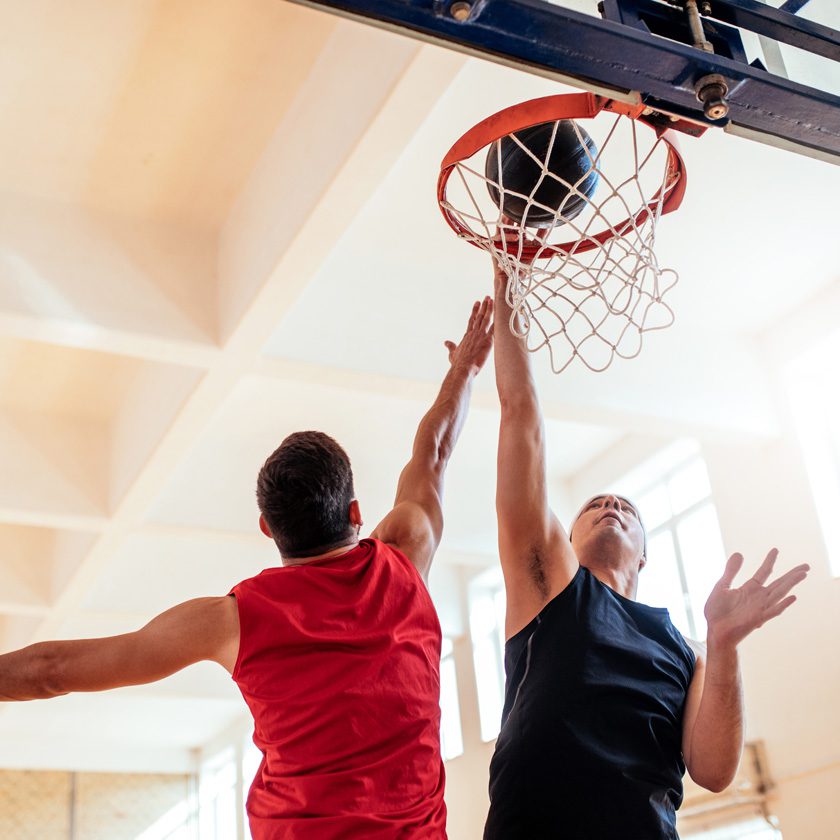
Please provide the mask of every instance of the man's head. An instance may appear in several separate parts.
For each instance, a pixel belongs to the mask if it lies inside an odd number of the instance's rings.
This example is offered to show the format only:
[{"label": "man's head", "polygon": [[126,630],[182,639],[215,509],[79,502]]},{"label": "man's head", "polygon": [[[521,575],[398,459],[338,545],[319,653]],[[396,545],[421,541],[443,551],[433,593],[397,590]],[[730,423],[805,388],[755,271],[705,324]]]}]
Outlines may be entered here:
[{"label": "man's head", "polygon": [[583,505],[573,523],[570,532],[570,538],[580,564],[589,568],[598,567],[639,572],[646,564],[646,534],[637,509],[629,500],[617,495],[606,494],[593,497]]},{"label": "man's head", "polygon": [[361,524],[358,506],[354,499],[353,477],[349,457],[336,441],[322,432],[306,431],[289,435],[263,465],[257,479],[257,500],[261,515],[260,526],[264,533],[273,538],[283,557],[306,557],[324,553],[352,542]]}]

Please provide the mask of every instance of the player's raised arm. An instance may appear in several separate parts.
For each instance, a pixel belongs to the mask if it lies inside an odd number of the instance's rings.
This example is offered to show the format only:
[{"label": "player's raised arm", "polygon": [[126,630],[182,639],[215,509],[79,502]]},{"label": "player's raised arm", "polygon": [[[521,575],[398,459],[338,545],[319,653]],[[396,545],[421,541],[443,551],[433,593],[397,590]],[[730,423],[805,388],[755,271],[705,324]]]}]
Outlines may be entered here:
[{"label": "player's raised arm", "polygon": [[498,519],[499,547],[507,594],[506,635],[510,637],[532,620],[545,604],[570,582],[578,566],[567,535],[548,505],[544,426],[528,352],[523,341],[510,331],[511,309],[506,298],[507,277],[495,262],[495,363],[497,387],[501,405],[496,506]]},{"label": "player's raised arm", "polygon": [[488,359],[493,339],[493,303],[489,297],[474,304],[466,331],[460,343],[445,342],[449,353],[450,366],[434,404],[421,421],[414,442],[412,456],[399,478],[394,508],[375,529],[372,536],[399,549],[410,559],[425,578],[442,535],[443,519],[441,504],[444,472],[459,436],[468,412],[473,380]]}]

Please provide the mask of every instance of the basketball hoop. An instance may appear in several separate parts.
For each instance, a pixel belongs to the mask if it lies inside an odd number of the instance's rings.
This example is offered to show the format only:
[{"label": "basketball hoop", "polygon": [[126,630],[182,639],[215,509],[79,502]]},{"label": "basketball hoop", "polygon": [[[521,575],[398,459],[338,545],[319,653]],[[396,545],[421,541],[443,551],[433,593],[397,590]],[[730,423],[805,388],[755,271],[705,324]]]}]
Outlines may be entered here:
[{"label": "basketball hoop", "polygon": [[[559,95],[533,100],[508,108],[480,122],[453,145],[442,162],[437,195],[444,217],[459,237],[492,254],[507,276],[507,300],[512,309],[510,329],[525,340],[530,352],[547,346],[555,374],[561,372],[576,358],[593,371],[604,371],[616,357],[632,358],[640,354],[643,333],[672,325],[675,315],[663,299],[678,280],[676,272],[659,266],[654,250],[656,225],[660,217],[679,208],[686,188],[686,173],[673,126],[696,135],[703,130],[682,121],[669,122],[642,105],[621,103],[588,93]],[[587,172],[572,183],[548,166],[557,127],[544,157],[539,159],[514,135],[528,127],[571,119],[584,153]],[[505,186],[502,161],[503,145],[515,143],[539,168],[539,178],[527,194]],[[560,183],[565,197],[559,206],[547,206],[540,197],[547,178]],[[497,155],[497,180],[489,178],[484,163],[488,155]],[[503,214],[508,199],[524,210],[516,221]],[[586,132],[576,124],[586,119]],[[529,214],[541,222],[529,222]]]}]

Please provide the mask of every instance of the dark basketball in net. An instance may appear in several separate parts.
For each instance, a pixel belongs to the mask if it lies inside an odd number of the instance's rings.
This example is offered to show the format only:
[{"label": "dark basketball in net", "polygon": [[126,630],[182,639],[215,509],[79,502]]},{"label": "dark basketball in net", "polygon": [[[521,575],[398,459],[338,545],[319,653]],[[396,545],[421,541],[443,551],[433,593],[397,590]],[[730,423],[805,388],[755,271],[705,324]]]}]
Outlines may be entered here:
[{"label": "dark basketball in net", "polygon": [[526,227],[557,226],[578,216],[596,190],[599,178],[593,162],[597,157],[597,148],[588,133],[569,119],[531,126],[504,137],[490,145],[485,164],[485,175],[490,196],[506,217]]}]

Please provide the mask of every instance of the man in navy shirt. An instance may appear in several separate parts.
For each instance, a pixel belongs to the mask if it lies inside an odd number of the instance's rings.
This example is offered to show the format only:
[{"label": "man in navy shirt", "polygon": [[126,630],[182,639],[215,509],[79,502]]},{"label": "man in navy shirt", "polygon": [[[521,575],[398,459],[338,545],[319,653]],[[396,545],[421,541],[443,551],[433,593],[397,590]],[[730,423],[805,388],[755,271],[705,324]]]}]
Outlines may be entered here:
[{"label": "man in navy shirt", "polygon": [[732,585],[744,559],[735,553],[706,603],[707,646],[685,642],[664,611],[635,602],[638,575],[646,561],[646,535],[637,510],[626,498],[601,494],[585,504],[573,524],[571,540],[553,513],[547,499],[544,429],[525,343],[511,333],[505,274],[496,266],[495,367],[501,407],[497,493],[499,544],[507,596],[505,667],[506,685],[502,725],[490,771],[490,810],[485,830],[485,840],[673,840],[685,768],[697,783],[715,792],[724,789],[735,776],[743,744],[743,705],[737,646],[748,634],[786,609],[796,599],[788,593],[807,576],[808,566],[801,565],[769,583],[777,551],[772,549],[754,576],[738,589]]}]

